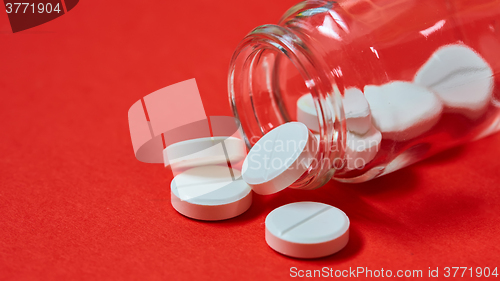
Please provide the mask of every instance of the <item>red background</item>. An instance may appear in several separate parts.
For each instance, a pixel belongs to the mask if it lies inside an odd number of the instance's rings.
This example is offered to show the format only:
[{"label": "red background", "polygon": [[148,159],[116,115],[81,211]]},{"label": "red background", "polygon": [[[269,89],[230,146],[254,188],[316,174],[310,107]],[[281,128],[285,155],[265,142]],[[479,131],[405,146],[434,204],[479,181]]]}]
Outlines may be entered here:
[{"label": "red background", "polygon": [[[274,23],[295,1],[156,1],[82,1],[69,13],[48,23],[12,35],[6,12],[0,12],[0,280],[72,280],[76,279],[139,280],[223,279],[263,280],[288,278],[292,266],[302,269],[365,267],[372,269],[421,269],[426,277],[428,267],[440,267],[441,277],[445,266],[499,267],[500,208],[499,181],[500,134],[443,153],[413,166],[364,184],[349,185],[332,182],[316,191],[287,190],[272,196],[255,196],[252,208],[240,217],[226,221],[206,223],[185,218],[171,207],[169,193],[170,172],[159,165],[144,164],[135,160],[128,130],[127,113],[129,107],[140,98],[165,86],[195,77],[208,115],[231,115],[227,100],[226,77],[230,57],[237,44],[252,28],[265,23]],[[301,200],[312,200],[331,204],[344,210],[351,220],[351,241],[344,250],[327,258],[315,260],[297,260],[280,255],[267,246],[264,239],[264,217],[277,206]]]}]

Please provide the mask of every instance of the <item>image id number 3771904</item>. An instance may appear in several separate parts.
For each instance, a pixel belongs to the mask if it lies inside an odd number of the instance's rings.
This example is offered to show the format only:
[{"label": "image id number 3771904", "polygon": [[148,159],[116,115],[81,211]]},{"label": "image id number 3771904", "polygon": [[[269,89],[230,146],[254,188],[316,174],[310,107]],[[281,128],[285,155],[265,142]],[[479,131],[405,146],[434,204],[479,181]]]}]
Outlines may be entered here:
[{"label": "image id number 3771904", "polygon": [[54,5],[51,3],[6,3],[6,11],[8,14],[15,13],[24,13],[22,14],[31,13],[33,14],[38,13],[61,13],[61,8],[59,4],[60,3],[58,3]]},{"label": "image id number 3771904", "polygon": [[[475,267],[477,268],[471,267],[444,267],[444,277],[497,277],[499,276],[497,267],[492,268],[486,267]],[[435,271],[437,272],[437,268]]]}]

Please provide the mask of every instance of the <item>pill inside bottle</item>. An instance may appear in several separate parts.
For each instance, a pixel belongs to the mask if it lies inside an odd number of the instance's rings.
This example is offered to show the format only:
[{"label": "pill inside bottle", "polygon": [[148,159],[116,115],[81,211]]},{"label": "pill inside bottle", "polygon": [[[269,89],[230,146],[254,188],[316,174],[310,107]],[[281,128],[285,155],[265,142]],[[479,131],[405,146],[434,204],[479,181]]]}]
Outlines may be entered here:
[{"label": "pill inside bottle", "polygon": [[[321,186],[331,179],[351,183],[363,182],[398,170],[446,149],[484,137],[500,130],[499,84],[500,62],[500,38],[492,25],[500,15],[500,2],[495,0],[473,1],[461,4],[430,0],[400,0],[397,6],[379,3],[360,13],[352,1],[305,1],[291,8],[277,25],[264,25],[256,28],[244,38],[234,53],[228,77],[230,101],[235,116],[241,125],[245,143],[250,148],[282,124],[300,121],[313,133],[318,135],[317,150],[309,167],[291,183],[290,188],[313,189]],[[256,185],[264,185],[265,179],[255,180]]]}]

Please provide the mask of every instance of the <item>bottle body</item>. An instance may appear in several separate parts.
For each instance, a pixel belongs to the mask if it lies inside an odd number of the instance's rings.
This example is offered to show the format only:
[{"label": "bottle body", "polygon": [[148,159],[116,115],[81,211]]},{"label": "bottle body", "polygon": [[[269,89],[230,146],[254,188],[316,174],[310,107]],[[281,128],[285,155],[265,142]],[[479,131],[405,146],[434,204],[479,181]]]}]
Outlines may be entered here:
[{"label": "bottle body", "polygon": [[[305,95],[311,94],[318,119],[318,134],[321,142],[316,164],[291,187],[307,189],[318,187],[331,178],[346,182],[360,182],[395,171],[445,149],[484,137],[500,129],[500,51],[500,0],[460,0],[452,1],[416,0],[374,0],[368,1],[346,0],[341,1],[308,1],[300,3],[286,13],[279,24],[258,27],[245,38],[234,55],[229,76],[229,90],[234,113],[240,121],[248,145],[252,146],[262,135],[282,123],[300,119],[297,101]],[[367,121],[363,121],[349,111],[353,101],[346,98],[350,91],[362,93],[353,103],[367,103],[370,111]],[[356,120],[370,125],[373,130],[360,132],[349,125]]]}]

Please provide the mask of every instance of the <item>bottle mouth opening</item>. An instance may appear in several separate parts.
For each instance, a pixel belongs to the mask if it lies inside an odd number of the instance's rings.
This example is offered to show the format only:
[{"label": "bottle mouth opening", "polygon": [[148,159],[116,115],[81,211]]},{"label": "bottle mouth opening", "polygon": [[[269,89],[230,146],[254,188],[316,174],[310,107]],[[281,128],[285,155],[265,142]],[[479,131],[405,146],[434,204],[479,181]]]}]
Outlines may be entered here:
[{"label": "bottle mouth opening", "polygon": [[328,77],[328,71],[323,71],[322,64],[313,57],[313,53],[300,38],[287,28],[275,25],[264,25],[255,29],[241,42],[233,56],[230,66],[228,81],[230,102],[232,107],[234,116],[239,120],[245,142],[250,149],[264,134],[284,123],[297,120],[297,101],[301,96],[309,94],[313,97],[318,119],[318,137],[320,141],[317,156],[307,171],[290,188],[313,189],[321,186],[331,178],[335,171],[335,161],[343,159],[345,143],[345,123],[342,106],[341,91],[337,86],[334,77]]}]

